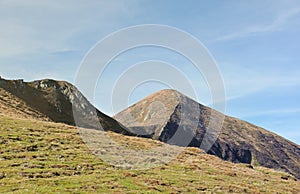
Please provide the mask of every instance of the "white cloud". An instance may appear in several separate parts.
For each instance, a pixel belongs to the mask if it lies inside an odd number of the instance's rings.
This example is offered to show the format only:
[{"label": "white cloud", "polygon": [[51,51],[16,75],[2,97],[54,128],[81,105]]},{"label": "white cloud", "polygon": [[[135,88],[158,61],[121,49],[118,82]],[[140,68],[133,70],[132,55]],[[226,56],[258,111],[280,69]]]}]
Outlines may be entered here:
[{"label": "white cloud", "polygon": [[111,29],[114,25],[118,25],[120,21],[134,13],[129,11],[130,7],[135,1],[129,3],[124,1],[72,1],[64,0],[60,1],[52,0],[42,0],[44,1],[32,0],[25,1],[19,0],[0,0],[0,57],[10,57],[41,52],[53,52],[63,50],[71,50],[76,49],[72,45],[78,37],[82,37],[89,39],[88,35],[93,32],[96,34],[107,33],[104,29]]},{"label": "white cloud", "polygon": [[256,25],[250,26],[240,31],[239,31],[229,34],[222,36],[214,40],[215,41],[226,41],[235,39],[239,38],[243,38],[249,36],[255,35],[255,34],[271,32],[283,30],[285,24],[286,25],[287,24],[289,20],[296,16],[300,14],[300,7],[297,7],[290,10],[286,11],[282,13],[275,19],[270,23],[266,25]]},{"label": "white cloud", "polygon": [[287,109],[280,109],[268,110],[256,112],[252,112],[251,114],[246,114],[242,116],[245,117],[255,117],[260,116],[273,115],[277,115],[282,116],[284,114],[296,114],[300,113],[300,109],[298,108],[289,108]]},{"label": "white cloud", "polygon": [[280,70],[269,69],[267,70],[262,67],[252,66],[254,67],[245,67],[240,65],[228,63],[219,63],[221,70],[225,83],[227,94],[227,101],[232,100],[243,97],[250,94],[264,90],[270,88],[282,87],[300,85],[299,71],[291,70],[284,73]]}]

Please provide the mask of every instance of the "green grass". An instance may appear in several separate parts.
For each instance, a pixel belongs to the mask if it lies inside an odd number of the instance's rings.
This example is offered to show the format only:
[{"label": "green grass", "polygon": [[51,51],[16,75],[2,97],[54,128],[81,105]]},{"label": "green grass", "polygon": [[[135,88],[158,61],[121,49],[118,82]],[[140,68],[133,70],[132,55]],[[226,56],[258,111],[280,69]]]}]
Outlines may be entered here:
[{"label": "green grass", "polygon": [[[202,152],[194,148],[189,148],[168,164],[147,170],[125,170],[109,165],[95,156],[91,152],[83,142],[76,127],[42,121],[17,119],[0,116],[0,193],[124,193],[198,193],[202,192],[223,193],[256,193],[260,192],[275,193],[300,193],[299,183],[290,176],[284,173],[259,167],[251,169],[245,165],[226,162]],[[151,140],[124,136],[109,132],[110,136],[129,148],[154,147],[162,143]],[[288,180],[281,179],[287,175]]]}]

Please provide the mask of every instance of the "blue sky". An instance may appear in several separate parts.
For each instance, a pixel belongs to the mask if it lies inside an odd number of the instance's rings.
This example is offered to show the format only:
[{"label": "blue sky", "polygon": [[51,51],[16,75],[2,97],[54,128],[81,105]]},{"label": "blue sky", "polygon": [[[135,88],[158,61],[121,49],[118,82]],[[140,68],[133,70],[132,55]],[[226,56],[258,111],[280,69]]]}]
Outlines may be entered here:
[{"label": "blue sky", "polygon": [[[201,41],[207,48],[218,64],[226,86],[227,104],[226,114],[237,117],[268,129],[300,144],[300,54],[300,2],[296,0],[287,0],[219,1],[200,1],[196,0],[178,1],[167,0],[163,1],[150,0],[112,1],[106,1],[36,0],[0,0],[0,76],[7,78],[23,78],[28,81],[44,78],[51,78],[68,81],[74,83],[77,70],[84,56],[97,42],[114,31],[133,25],[146,24],[160,24],[173,26],[191,34]],[[195,75],[185,59],[167,50],[159,48],[142,48],[126,52],[113,61],[107,69],[105,75],[98,83],[93,101],[99,109],[108,114],[113,114],[109,97],[105,95],[119,74],[129,66],[140,61],[154,59],[168,62],[173,64],[189,76],[192,83],[196,85],[198,100],[209,106],[210,102],[209,91],[200,75]],[[135,89],[129,100],[130,104],[151,93],[167,87],[159,83],[147,83]]]}]

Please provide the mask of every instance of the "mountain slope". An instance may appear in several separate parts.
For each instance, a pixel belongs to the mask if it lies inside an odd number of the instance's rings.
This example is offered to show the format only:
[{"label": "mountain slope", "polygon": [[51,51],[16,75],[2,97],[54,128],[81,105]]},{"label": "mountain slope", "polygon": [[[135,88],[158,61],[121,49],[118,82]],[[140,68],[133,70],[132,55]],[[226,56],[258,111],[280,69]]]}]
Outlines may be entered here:
[{"label": "mountain slope", "polygon": [[41,120],[50,121],[50,119],[41,113],[33,109],[26,104],[26,102],[19,98],[13,95],[2,88],[0,88],[0,114],[3,115],[20,118],[31,119],[36,119]]},{"label": "mountain slope", "polygon": [[[221,114],[215,114],[216,111],[204,106],[173,90],[163,90],[145,98],[139,102],[115,115],[114,118],[130,129],[133,133],[142,134],[148,137],[172,144],[179,145],[184,144],[180,138],[174,141],[171,137],[177,132],[179,125],[180,127],[182,138],[192,134],[193,138],[189,142],[189,146],[200,147],[204,136],[209,129],[209,122],[212,116],[212,121]],[[222,128],[221,132],[216,141],[208,152],[221,158],[228,161],[245,163],[263,166],[285,171],[292,174],[300,179],[300,146],[285,139],[275,134],[246,122],[238,119],[226,116]],[[185,111],[182,110],[184,107]]]},{"label": "mountain slope", "polygon": [[[39,118],[41,114],[42,116],[52,121],[65,123],[71,125],[76,125],[80,127],[85,127],[97,129],[109,130],[124,134],[131,135],[126,128],[116,121],[98,110],[85,98],[75,86],[63,81],[57,81],[48,79],[31,82],[25,82],[22,80],[6,80],[0,78],[0,86],[2,93],[11,96],[5,99],[12,100],[22,101],[22,104],[27,107],[27,109],[37,113]],[[6,105],[10,104],[14,109],[18,109],[18,103],[10,102],[6,102]],[[76,115],[77,119],[75,123],[74,115]],[[98,125],[100,121],[101,125]]]},{"label": "mountain slope", "polygon": [[[200,149],[188,148],[168,164],[147,170],[126,170],[117,168],[105,163],[93,155],[81,139],[77,128],[63,124],[35,120],[10,118],[0,115],[0,193],[150,193],[257,193],[300,193],[300,185],[298,181],[288,174],[261,167],[250,168],[251,166],[243,164],[235,164],[221,160],[214,156],[203,153]],[[162,142],[149,139],[126,136],[112,132],[100,132],[98,132],[110,136],[123,146],[133,149],[143,149],[163,144]],[[102,147],[108,149],[112,154],[119,155],[119,148],[104,144]],[[170,144],[170,150],[179,148]],[[97,130],[85,129],[93,132]],[[99,138],[99,143],[103,142]]]}]

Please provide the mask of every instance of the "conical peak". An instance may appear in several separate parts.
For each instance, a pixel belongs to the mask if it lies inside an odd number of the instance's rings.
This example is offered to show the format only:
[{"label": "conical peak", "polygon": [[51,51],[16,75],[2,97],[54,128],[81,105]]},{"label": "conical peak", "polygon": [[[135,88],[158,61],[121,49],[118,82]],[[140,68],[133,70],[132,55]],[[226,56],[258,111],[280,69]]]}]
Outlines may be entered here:
[{"label": "conical peak", "polygon": [[132,106],[136,106],[139,105],[144,107],[151,104],[155,103],[158,104],[162,104],[165,108],[169,109],[170,108],[172,109],[180,103],[182,98],[184,95],[177,91],[172,89],[165,89],[152,94],[141,100],[134,105]]},{"label": "conical peak", "polygon": [[140,101],[140,102],[144,100],[151,100],[155,99],[160,101],[164,103],[172,102],[173,105],[184,104],[191,104],[195,105],[196,104],[200,104],[202,107],[203,105],[192,98],[176,90],[172,89],[164,89],[150,95],[144,99]]},{"label": "conical peak", "polygon": [[163,95],[172,96],[176,96],[181,97],[179,96],[184,96],[184,95],[176,90],[172,89],[165,89],[161,90],[157,92],[150,95],[149,98],[150,96],[154,96],[159,95],[157,96]]},{"label": "conical peak", "polygon": [[175,90],[166,89],[168,90],[162,90],[150,95],[124,110],[119,113],[115,115],[115,118],[120,120],[126,125],[132,127],[143,126],[147,125],[148,126],[155,126],[164,124],[168,119],[180,102],[183,95]]},{"label": "conical peak", "polygon": [[147,101],[152,101],[150,102],[156,101],[160,101],[164,103],[172,102],[173,105],[173,103],[177,104],[180,103],[180,99],[186,96],[179,92],[173,89],[164,89],[150,95],[140,101],[140,102]]},{"label": "conical peak", "polygon": [[[163,108],[166,112],[172,113],[176,107],[180,104],[185,104],[193,106],[197,106],[199,103],[181,93],[176,90],[172,89],[164,89],[150,95],[139,101],[131,106],[120,112],[120,113],[125,112],[127,113],[133,111],[131,110],[141,110],[146,109],[150,107],[152,107],[153,111],[155,110],[159,112],[159,109]],[[114,116],[121,116],[118,114]]]}]

